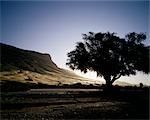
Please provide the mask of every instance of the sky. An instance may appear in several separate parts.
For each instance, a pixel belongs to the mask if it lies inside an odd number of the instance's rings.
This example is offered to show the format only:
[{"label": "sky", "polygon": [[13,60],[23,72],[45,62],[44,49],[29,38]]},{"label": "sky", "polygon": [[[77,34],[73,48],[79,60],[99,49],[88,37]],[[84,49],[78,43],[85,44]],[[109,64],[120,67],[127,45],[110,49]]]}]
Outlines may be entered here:
[{"label": "sky", "polygon": [[[149,28],[149,1],[92,1],[88,0],[80,1],[58,1],[43,1],[34,1],[9,1],[1,2],[1,38],[1,42],[7,44],[15,46],[21,48],[25,49],[32,50],[44,53],[48,53],[51,55],[52,59],[59,67],[68,69],[66,65],[67,59],[67,53],[74,49],[77,42],[82,41],[82,34],[90,31],[95,32],[115,32],[118,36],[123,37],[130,32],[143,32],[147,34],[148,38],[145,44],[150,45],[150,41],[148,40],[150,35]],[[128,82],[135,83],[143,82],[145,84],[150,84],[150,76],[139,73],[133,77],[123,77],[120,79]],[[87,73],[86,77],[96,78],[95,73]],[[78,70],[76,73],[81,75]]]}]

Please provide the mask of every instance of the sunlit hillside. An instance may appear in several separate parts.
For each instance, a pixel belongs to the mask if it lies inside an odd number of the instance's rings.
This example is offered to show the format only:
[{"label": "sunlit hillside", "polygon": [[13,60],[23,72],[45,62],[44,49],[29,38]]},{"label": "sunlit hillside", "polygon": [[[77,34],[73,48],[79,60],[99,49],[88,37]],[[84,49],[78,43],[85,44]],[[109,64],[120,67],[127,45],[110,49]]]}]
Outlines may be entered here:
[{"label": "sunlit hillside", "polygon": [[102,83],[100,81],[92,80],[85,78],[79,76],[72,72],[68,70],[62,69],[58,67],[57,66],[51,59],[50,55],[46,54],[42,54],[37,52],[32,51],[24,50],[18,48],[3,44],[0,44],[1,46],[1,59],[2,57],[1,66],[1,80],[6,80],[22,82],[36,83],[40,83],[52,85],[63,84],[72,84],[80,82],[83,84],[98,84]]}]

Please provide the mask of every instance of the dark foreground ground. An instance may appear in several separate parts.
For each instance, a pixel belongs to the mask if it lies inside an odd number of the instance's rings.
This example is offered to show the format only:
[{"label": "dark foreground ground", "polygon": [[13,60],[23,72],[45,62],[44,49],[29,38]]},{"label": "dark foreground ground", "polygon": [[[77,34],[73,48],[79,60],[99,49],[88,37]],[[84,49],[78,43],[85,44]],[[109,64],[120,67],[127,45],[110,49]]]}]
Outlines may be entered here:
[{"label": "dark foreground ground", "polygon": [[26,92],[1,92],[1,108],[0,112],[1,116],[1,120],[31,120],[29,119],[38,120],[52,120],[56,119],[56,120],[60,119],[64,120],[65,119],[90,119],[88,120],[97,119],[143,119],[149,119],[149,90],[150,89],[147,88],[143,89],[120,89],[115,91],[107,92],[103,92],[102,88],[101,90],[95,89],[48,89],[30,90]]}]

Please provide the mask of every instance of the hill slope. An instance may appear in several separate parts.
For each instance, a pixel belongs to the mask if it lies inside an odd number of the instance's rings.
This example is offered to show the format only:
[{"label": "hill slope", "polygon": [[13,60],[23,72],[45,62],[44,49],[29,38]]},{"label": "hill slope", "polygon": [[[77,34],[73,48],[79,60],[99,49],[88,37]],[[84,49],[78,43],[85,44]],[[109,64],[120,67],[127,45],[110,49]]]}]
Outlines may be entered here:
[{"label": "hill slope", "polygon": [[63,69],[59,68],[51,59],[50,55],[48,54],[44,54],[33,51],[25,50],[21,49],[8,45],[0,43],[1,51],[1,62],[0,66],[2,68],[0,69],[1,75],[1,80],[15,81],[20,82],[27,83],[25,82],[32,83],[40,83],[52,85],[55,84],[71,84],[79,82],[81,82],[84,84],[99,83],[101,83],[93,80],[91,82],[89,79],[81,77],[77,75],[70,71]]},{"label": "hill slope", "polygon": [[5,71],[20,70],[26,70],[41,73],[45,73],[45,71],[59,71],[59,69],[56,65],[51,59],[50,55],[46,54],[42,54],[37,52],[32,51],[24,50],[8,45],[2,44],[2,43],[0,44],[1,48],[1,71]]}]

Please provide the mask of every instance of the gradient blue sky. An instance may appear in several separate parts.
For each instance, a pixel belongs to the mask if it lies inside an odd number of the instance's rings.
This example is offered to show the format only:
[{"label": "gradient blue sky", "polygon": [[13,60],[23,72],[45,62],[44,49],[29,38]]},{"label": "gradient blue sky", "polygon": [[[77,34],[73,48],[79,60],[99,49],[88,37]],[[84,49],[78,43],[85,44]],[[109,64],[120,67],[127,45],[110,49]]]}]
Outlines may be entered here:
[{"label": "gradient blue sky", "polygon": [[[75,48],[75,43],[82,40],[81,33],[86,33],[90,31],[97,32],[105,32],[109,31],[118,33],[119,36],[124,37],[124,35],[130,32],[146,32],[149,37],[149,25],[148,21],[149,17],[149,1],[129,1],[125,2],[121,1],[122,2],[116,1],[81,1],[74,2],[64,1],[35,1],[17,2],[11,1],[13,2],[1,2],[1,41],[4,43],[25,49],[32,50],[44,53],[48,53],[51,55],[52,59],[59,67],[66,68],[66,65],[65,65],[67,57],[67,53]],[[138,74],[136,79],[132,77],[123,79],[132,79],[133,83],[142,79],[144,80],[144,83],[150,84],[150,76],[141,74]],[[150,41],[147,40],[145,43],[150,45]]]}]

